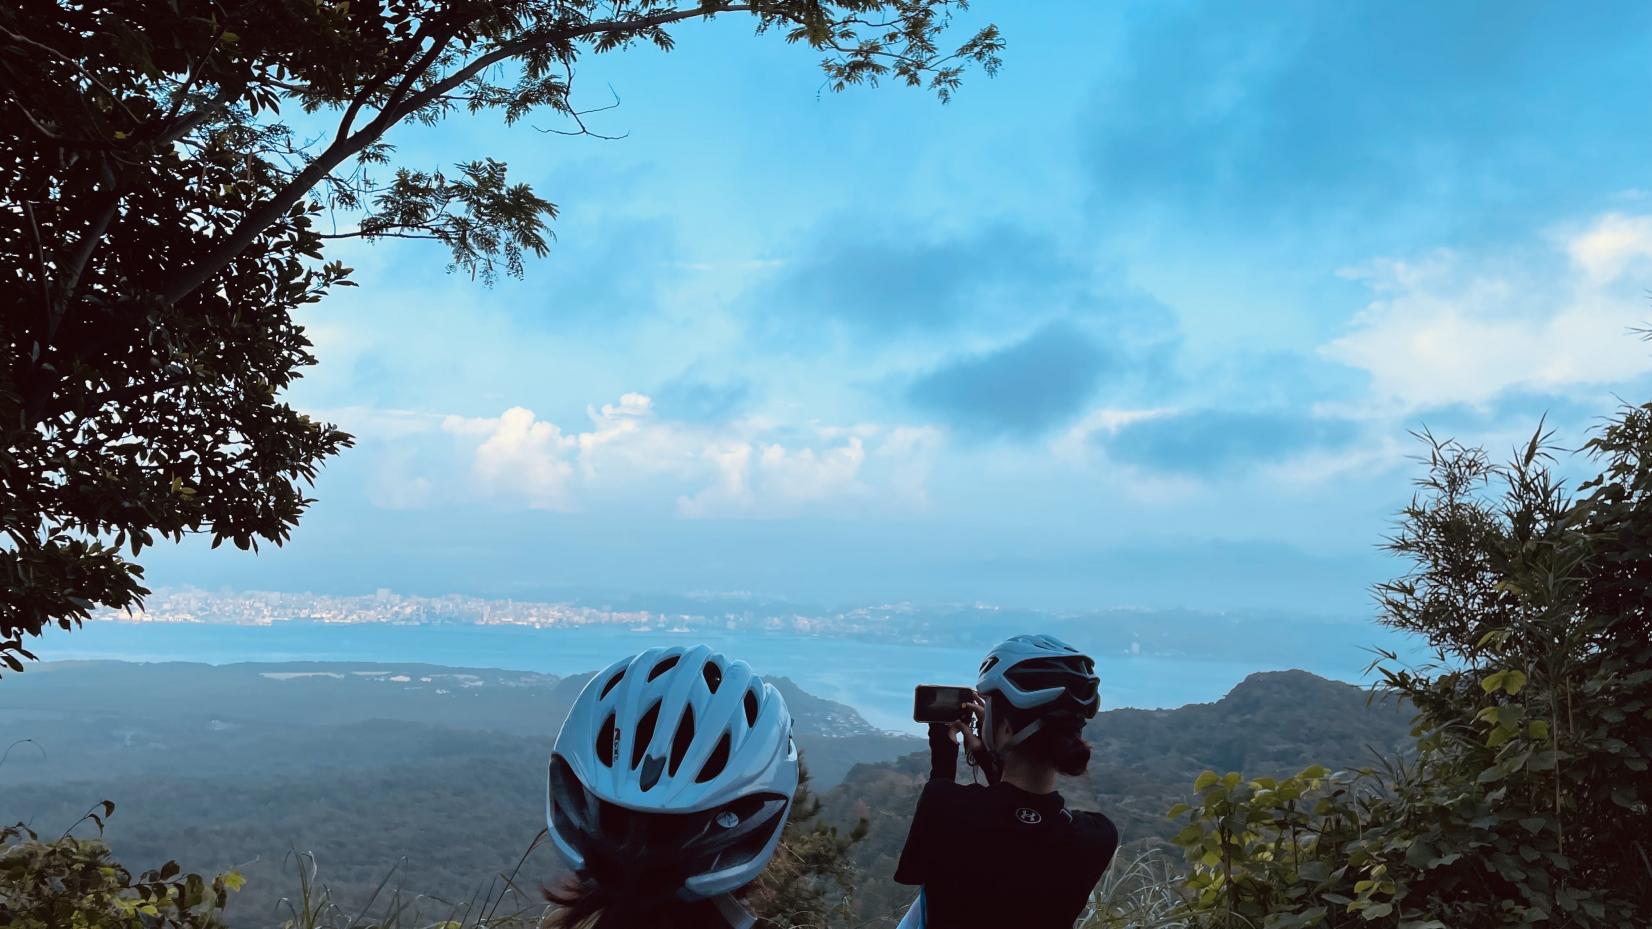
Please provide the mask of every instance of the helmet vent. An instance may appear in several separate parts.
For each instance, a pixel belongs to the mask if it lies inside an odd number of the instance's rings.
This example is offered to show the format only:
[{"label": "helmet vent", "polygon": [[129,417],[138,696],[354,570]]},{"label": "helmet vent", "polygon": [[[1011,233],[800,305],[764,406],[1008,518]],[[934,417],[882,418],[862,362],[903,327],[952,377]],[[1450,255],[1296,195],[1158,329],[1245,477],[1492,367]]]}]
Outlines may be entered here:
[{"label": "helmet vent", "polygon": [[758,714],[759,707],[757,693],[755,690],[748,690],[744,699],[744,708],[746,720],[749,726],[755,725]]},{"label": "helmet vent", "polygon": [[979,674],[984,675],[993,667],[997,664],[999,660],[998,656],[994,655],[988,657],[981,666]]},{"label": "helmet vent", "polygon": [[692,743],[695,731],[695,726],[692,708],[685,708],[685,712],[678,725],[673,740],[669,762],[669,772],[671,776],[675,776]]},{"label": "helmet vent", "polygon": [[730,754],[731,739],[729,733],[725,731],[701,770],[695,779],[697,783],[706,783],[717,777],[726,767]]},{"label": "helmet vent", "polygon": [[703,675],[707,686],[710,693],[715,694],[721,683],[723,675],[721,669],[715,664],[707,662],[703,667]]},{"label": "helmet vent", "polygon": [[656,701],[639,720],[633,738],[633,749],[630,763],[631,769],[636,769],[641,762],[647,747],[652,740],[657,723],[660,709],[660,703]]},{"label": "helmet vent", "polygon": [[597,734],[594,747],[595,755],[602,764],[609,767],[613,767],[616,737],[616,724],[615,715],[610,712]]},{"label": "helmet vent", "polygon": [[679,660],[678,656],[673,655],[666,658],[657,663],[649,673],[647,680],[652,681],[658,678],[671,669],[676,666]]},{"label": "helmet vent", "polygon": [[622,669],[611,677],[602,688],[599,694],[599,700],[606,697],[620,682],[625,677],[625,670]]}]

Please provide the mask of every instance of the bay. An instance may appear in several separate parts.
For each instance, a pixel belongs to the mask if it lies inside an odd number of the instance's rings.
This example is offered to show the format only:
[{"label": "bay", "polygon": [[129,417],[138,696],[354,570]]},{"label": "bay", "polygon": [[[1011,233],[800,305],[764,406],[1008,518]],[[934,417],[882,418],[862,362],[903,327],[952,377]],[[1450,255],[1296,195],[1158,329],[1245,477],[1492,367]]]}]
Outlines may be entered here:
[{"label": "bay", "polygon": [[[916,733],[922,728],[911,721],[912,688],[919,683],[971,684],[982,656],[980,649],[929,645],[894,645],[840,637],[705,630],[677,632],[657,627],[644,631],[613,625],[543,628],[485,625],[334,624],[296,621],[254,626],[196,623],[149,623],[93,621],[73,633],[53,633],[31,648],[42,660],[188,661],[210,663],[317,661],[412,663],[519,670],[564,675],[595,671],[621,657],[653,646],[707,643],[730,657],[745,660],[761,674],[789,677],[810,693],[849,705],[880,729]],[[1298,668],[1333,679],[1360,683],[1370,655],[1356,648],[1332,648],[1314,660],[1260,666],[1255,662],[1124,654],[1097,656],[1104,708],[1168,708],[1218,699],[1252,672]]]}]

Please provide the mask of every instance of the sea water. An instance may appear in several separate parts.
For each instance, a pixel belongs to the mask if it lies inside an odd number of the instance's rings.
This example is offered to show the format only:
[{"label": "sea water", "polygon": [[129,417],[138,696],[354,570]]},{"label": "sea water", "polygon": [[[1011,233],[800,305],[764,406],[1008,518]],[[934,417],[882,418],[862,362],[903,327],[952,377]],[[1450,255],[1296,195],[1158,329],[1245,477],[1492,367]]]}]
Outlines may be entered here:
[{"label": "sea water", "polygon": [[[622,626],[579,626],[542,629],[516,626],[277,623],[267,626],[96,621],[68,634],[54,630],[29,647],[43,660],[193,661],[212,664],[303,661],[402,662],[529,671],[558,675],[595,671],[621,657],[652,646],[704,643],[751,664],[759,673],[789,677],[809,693],[855,707],[874,727],[915,733],[921,728],[911,721],[912,688],[918,683],[971,685],[982,656],[978,648],[872,642],[842,637],[750,632],[635,630]],[[1333,679],[1360,683],[1371,655],[1354,647],[1336,646],[1314,661],[1267,667],[1251,662],[1126,654],[1097,656],[1104,708],[1162,708],[1217,700],[1252,672],[1296,667]]]}]

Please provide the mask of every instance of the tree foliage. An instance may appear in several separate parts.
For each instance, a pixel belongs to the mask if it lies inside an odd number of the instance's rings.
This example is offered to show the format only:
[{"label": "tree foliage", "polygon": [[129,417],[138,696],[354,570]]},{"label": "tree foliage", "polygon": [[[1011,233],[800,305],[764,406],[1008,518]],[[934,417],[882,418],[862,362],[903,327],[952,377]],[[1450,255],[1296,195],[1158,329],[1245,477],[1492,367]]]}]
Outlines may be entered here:
[{"label": "tree foliage", "polygon": [[[1003,41],[990,25],[948,50],[940,47],[963,0],[351,0],[20,0],[0,6],[0,347],[0,662],[20,671],[24,639],[52,623],[69,629],[97,607],[130,608],[146,593],[135,558],[146,545],[200,531],[243,548],[284,541],[310,501],[302,492],[322,461],[349,445],[350,437],[287,406],[280,395],[315,358],[292,312],[349,282],[350,269],[322,257],[329,239],[429,238],[447,247],[453,269],[484,279],[522,273],[525,256],[546,254],[555,207],[484,152],[453,167],[400,165],[386,133],[408,121],[432,125],[455,113],[493,112],[513,124],[544,113],[577,135],[588,131],[572,89],[581,56],[676,43],[673,27],[740,16],[756,31],[814,51],[833,89],[893,80],[951,97],[967,65],[996,70]],[[282,115],[295,108],[305,112],[298,126]]]},{"label": "tree foliage", "polygon": [[1625,409],[1584,446],[1601,471],[1570,492],[1555,473],[1551,436],[1540,429],[1507,465],[1494,465],[1483,451],[1429,437],[1428,471],[1388,547],[1414,560],[1414,571],[1378,588],[1384,623],[1423,636],[1436,650],[1438,662],[1418,670],[1382,665],[1381,689],[1402,694],[1417,708],[1414,753],[1372,770],[1338,773],[1315,767],[1283,781],[1206,773],[1194,784],[1197,798],[1172,812],[1189,820],[1178,837],[1192,869],[1186,886],[1197,925],[1287,927],[1356,925],[1402,929],[1629,926],[1652,922],[1652,843],[1644,829],[1652,804],[1652,644],[1648,624],[1652,600],[1652,404]]},{"label": "tree foliage", "polygon": [[115,807],[106,800],[83,820],[94,823],[101,837],[86,839],[68,833],[52,841],[41,841],[36,833],[21,824],[0,829],[0,925],[20,929],[56,929],[60,927],[107,927],[111,929],[216,929],[223,926],[222,913],[231,892],[241,887],[241,877],[232,871],[208,881],[196,873],[185,874],[174,861],[135,877],[112,858],[101,836],[104,821]]},{"label": "tree foliage", "polygon": [[853,849],[866,835],[870,824],[863,817],[846,835],[821,818],[822,804],[809,788],[806,767],[794,797],[792,810],[773,858],[749,893],[748,901],[754,912],[782,929],[807,926],[816,929],[853,925],[853,897],[858,878],[852,858]]}]

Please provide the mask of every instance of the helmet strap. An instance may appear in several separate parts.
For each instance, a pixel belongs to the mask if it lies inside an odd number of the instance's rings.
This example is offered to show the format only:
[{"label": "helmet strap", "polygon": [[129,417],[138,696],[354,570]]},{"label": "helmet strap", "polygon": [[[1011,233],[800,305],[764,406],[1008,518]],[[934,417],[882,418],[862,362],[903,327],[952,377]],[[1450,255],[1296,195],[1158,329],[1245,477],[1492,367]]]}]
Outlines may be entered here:
[{"label": "helmet strap", "polygon": [[742,903],[731,894],[725,893],[713,897],[709,900],[732,929],[752,929],[756,924],[756,918]]},{"label": "helmet strap", "polygon": [[1045,720],[1041,718],[1032,721],[1022,728],[1014,733],[1001,745],[995,747],[994,751],[1002,757],[1041,729]]}]

